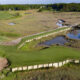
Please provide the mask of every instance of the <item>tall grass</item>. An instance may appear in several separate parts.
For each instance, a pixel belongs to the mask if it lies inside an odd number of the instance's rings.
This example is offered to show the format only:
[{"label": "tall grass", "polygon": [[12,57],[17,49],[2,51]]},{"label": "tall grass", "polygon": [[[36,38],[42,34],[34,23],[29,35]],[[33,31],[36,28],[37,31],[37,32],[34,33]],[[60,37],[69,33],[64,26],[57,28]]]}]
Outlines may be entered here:
[{"label": "tall grass", "polygon": [[69,66],[66,66],[61,68],[53,69],[55,68],[45,69],[37,70],[26,72],[27,71],[23,72],[19,72],[14,74],[15,73],[8,75],[10,76],[6,76],[8,77],[4,79],[9,80],[80,80],[80,65],[73,65],[69,64]]}]

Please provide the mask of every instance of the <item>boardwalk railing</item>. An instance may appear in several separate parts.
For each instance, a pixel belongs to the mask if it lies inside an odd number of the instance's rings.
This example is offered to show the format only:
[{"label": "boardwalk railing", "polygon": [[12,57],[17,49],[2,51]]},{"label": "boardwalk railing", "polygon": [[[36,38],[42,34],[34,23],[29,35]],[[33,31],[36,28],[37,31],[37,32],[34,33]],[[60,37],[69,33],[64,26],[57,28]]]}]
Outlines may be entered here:
[{"label": "boardwalk railing", "polygon": [[78,63],[80,63],[80,60],[76,60],[70,59],[71,60],[67,60],[60,62],[55,63],[43,64],[35,65],[29,66],[17,67],[11,69],[12,72],[21,71],[29,70],[27,71],[32,70],[43,68],[45,68],[56,67],[54,68],[62,67],[62,66],[71,62]]}]

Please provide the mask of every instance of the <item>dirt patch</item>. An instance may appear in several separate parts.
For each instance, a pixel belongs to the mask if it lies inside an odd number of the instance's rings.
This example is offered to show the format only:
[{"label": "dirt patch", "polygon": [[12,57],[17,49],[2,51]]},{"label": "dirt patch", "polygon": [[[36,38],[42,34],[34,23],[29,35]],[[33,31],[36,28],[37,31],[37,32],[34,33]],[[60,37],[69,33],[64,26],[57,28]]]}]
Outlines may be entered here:
[{"label": "dirt patch", "polygon": [[14,46],[12,45],[17,45],[21,40],[23,38],[18,38],[18,39],[10,41],[5,42],[1,42],[0,45],[9,45],[7,46],[11,45]]},{"label": "dirt patch", "polygon": [[4,68],[8,66],[8,62],[6,58],[0,58],[0,71],[4,69]]}]

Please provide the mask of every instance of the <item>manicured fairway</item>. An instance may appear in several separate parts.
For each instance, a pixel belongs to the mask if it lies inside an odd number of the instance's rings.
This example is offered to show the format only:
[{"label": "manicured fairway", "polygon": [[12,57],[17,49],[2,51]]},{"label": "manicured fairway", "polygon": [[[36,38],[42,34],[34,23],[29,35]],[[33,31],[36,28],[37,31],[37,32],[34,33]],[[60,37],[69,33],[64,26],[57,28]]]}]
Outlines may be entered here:
[{"label": "manicured fairway", "polygon": [[11,47],[0,47],[0,51],[2,51],[0,53],[3,53],[8,59],[11,63],[11,65],[12,67],[21,66],[31,65],[40,64],[46,63],[55,62],[63,60],[70,58],[80,58],[80,50],[69,48],[61,46],[54,46],[52,47],[47,49],[36,51],[24,52],[19,50],[19,51],[15,49],[17,48]]}]

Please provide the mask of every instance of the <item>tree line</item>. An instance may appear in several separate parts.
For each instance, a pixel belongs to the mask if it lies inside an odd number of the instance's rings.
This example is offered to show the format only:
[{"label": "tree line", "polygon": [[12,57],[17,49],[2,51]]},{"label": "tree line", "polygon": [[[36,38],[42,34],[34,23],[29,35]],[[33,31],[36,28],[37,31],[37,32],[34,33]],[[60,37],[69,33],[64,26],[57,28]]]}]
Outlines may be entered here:
[{"label": "tree line", "polygon": [[39,9],[41,5],[0,5],[0,10],[21,10],[34,9]]},{"label": "tree line", "polygon": [[79,12],[80,10],[80,3],[70,3],[68,4],[63,3],[59,4],[47,5],[47,9],[51,9],[52,7],[52,10],[59,11],[64,11],[69,12],[72,11],[70,12],[77,11]]},{"label": "tree line", "polygon": [[49,10],[58,11],[64,11],[68,12],[72,11],[70,12],[75,11],[79,12],[80,10],[80,3],[71,3],[67,4],[65,3],[61,3],[59,4],[51,4],[43,5],[45,4],[37,5],[39,4],[33,5],[26,5],[28,4],[24,5],[0,5],[0,10],[22,10],[35,9],[39,9],[39,11]]}]

